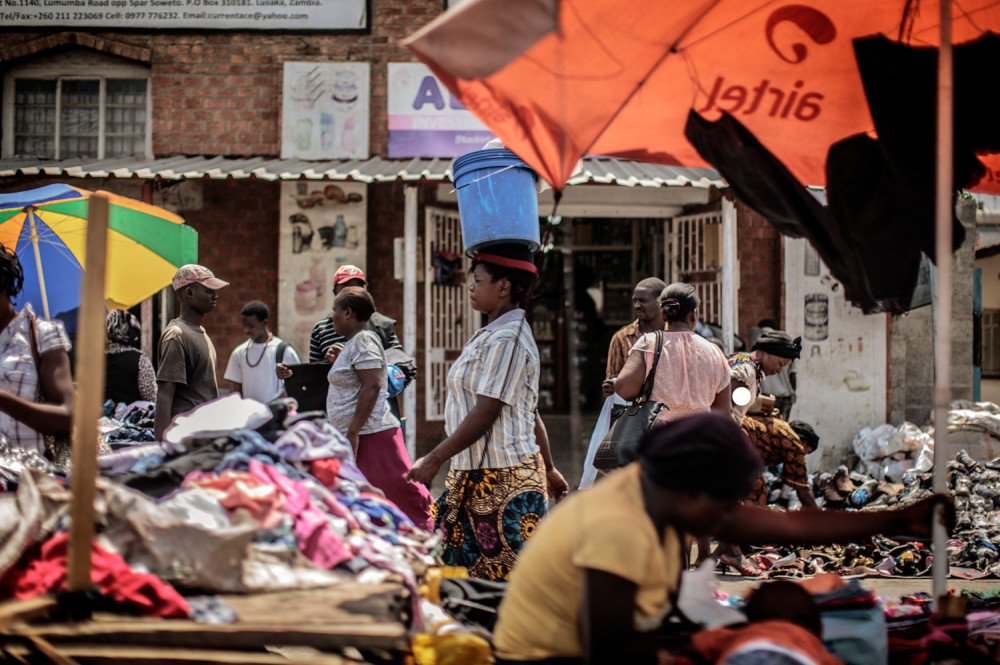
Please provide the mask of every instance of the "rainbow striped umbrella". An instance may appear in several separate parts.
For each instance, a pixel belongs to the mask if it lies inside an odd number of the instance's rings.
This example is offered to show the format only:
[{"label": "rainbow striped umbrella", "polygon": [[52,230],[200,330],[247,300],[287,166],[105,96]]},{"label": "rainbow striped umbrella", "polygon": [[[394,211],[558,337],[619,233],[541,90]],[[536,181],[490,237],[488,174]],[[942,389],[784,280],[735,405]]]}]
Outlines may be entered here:
[{"label": "rainbow striped umbrella", "polygon": [[[24,289],[17,299],[19,304],[29,303],[48,318],[70,312],[79,306],[82,274],[87,265],[85,248],[89,198],[92,192],[63,184],[53,184],[36,189],[0,195],[0,242],[17,253],[25,272]],[[197,262],[197,232],[175,214],[143,202],[104,192],[110,199],[105,297],[108,308],[130,308],[167,286],[179,266]]]}]

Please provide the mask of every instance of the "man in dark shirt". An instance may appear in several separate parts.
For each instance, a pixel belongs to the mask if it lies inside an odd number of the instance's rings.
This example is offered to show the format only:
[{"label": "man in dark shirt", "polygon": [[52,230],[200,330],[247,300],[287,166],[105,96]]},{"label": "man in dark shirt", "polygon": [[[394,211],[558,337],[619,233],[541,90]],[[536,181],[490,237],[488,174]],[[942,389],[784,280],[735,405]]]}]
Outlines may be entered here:
[{"label": "man in dark shirt", "polygon": [[173,277],[172,285],[180,300],[181,314],[165,326],[159,342],[159,363],[157,371],[157,394],[154,425],[154,437],[158,442],[174,416],[191,410],[200,404],[218,397],[216,370],[216,352],[213,344],[202,325],[203,317],[215,308],[218,298],[218,291],[228,286],[228,282],[219,279],[206,267],[188,263],[181,267]]},{"label": "man in dark shirt", "polygon": [[[376,311],[371,316],[366,327],[376,333],[386,353],[388,363],[407,373],[406,383],[410,383],[416,372],[416,364],[404,352],[394,330],[397,321]],[[347,340],[335,330],[331,316],[327,316],[315,324],[310,337],[309,363],[333,362],[335,355]],[[334,298],[343,289],[350,286],[356,286],[367,290],[368,284],[363,271],[355,265],[344,264],[337,269],[332,279]],[[391,392],[388,402],[392,413],[398,418],[402,417],[396,394]],[[276,374],[278,378],[284,380],[290,377],[292,372],[284,363],[276,365]],[[389,371],[391,377],[394,370],[390,366]]]},{"label": "man in dark shirt", "polygon": [[[327,355],[331,347],[336,344],[343,344],[346,339],[335,331],[331,317],[328,316],[316,323],[311,333],[309,362],[321,362],[327,359]],[[394,330],[396,321],[376,311],[369,320],[368,327],[379,336],[384,349],[395,348],[402,349]],[[363,271],[358,267],[351,265],[342,265],[336,271],[333,278],[333,293],[335,297],[344,287],[355,286],[366,289],[368,285]]]},{"label": "man in dark shirt", "polygon": [[623,367],[631,348],[643,334],[664,329],[665,325],[658,298],[667,285],[662,280],[652,277],[641,280],[635,287],[632,298],[633,308],[636,315],[636,320],[618,330],[612,338],[609,348],[605,381],[601,384],[604,397],[613,395],[616,377]]}]

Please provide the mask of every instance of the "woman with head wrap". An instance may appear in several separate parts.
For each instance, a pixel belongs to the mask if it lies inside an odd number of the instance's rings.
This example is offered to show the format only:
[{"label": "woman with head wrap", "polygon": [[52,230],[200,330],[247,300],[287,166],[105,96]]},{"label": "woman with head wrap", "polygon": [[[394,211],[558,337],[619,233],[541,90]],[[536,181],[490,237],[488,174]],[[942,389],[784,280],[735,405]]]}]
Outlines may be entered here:
[{"label": "woman with head wrap", "polygon": [[430,485],[444,461],[451,460],[444,493],[431,508],[435,523],[445,534],[443,560],[446,565],[465,567],[473,577],[505,581],[519,551],[547,510],[546,492],[559,499],[569,490],[565,480],[553,465],[544,426],[537,412],[539,365],[537,348],[522,308],[538,274],[526,245],[505,244],[490,246],[473,258],[468,289],[473,308],[487,316],[487,324],[472,336],[448,373],[445,412],[446,438],[430,452],[416,461],[407,478]]},{"label": "woman with head wrap", "polygon": [[[785,331],[764,329],[754,344],[751,354],[735,353],[728,357],[734,394],[739,387],[749,392],[749,398],[733,402],[732,413],[756,447],[766,466],[782,465],[782,481],[793,487],[802,505],[808,508],[816,508],[816,503],[809,486],[805,456],[816,448],[807,449],[795,431],[774,409],[774,398],[760,393],[760,384],[765,376],[778,373],[799,356],[801,349],[801,338],[792,339]],[[721,545],[715,554],[723,564],[745,575],[759,575],[761,571],[734,546]],[[749,493],[748,500],[759,505],[766,505],[767,489],[762,473],[758,473],[753,487]]]},{"label": "woman with head wrap", "polygon": [[740,502],[753,483],[762,459],[732,418],[711,411],[673,421],[651,431],[640,444],[638,461],[612,473],[590,490],[572,495],[543,521],[515,565],[493,635],[499,664],[532,662],[553,664],[655,662],[659,651],[676,645],[676,636],[667,636],[663,630],[669,618],[684,618],[676,604],[682,571],[686,568],[686,542],[690,536],[719,536],[734,542],[815,544],[853,541],[879,533],[929,535],[934,505],[946,497],[933,497],[901,510],[872,512],[806,511],[779,512]]},{"label": "woman with head wrap", "polygon": [[106,331],[107,337],[105,399],[118,403],[123,402],[127,404],[142,400],[155,402],[157,392],[155,374],[150,358],[140,349],[141,329],[139,320],[127,310],[115,309],[108,313],[106,320]]},{"label": "woman with head wrap", "polygon": [[[730,376],[724,355],[719,348],[694,331],[698,318],[699,300],[692,285],[674,282],[664,289],[659,298],[660,305],[667,328],[662,334],[662,349],[652,386],[651,399],[666,404],[668,408],[660,412],[659,421],[664,422],[712,408],[724,413],[730,410]],[[614,386],[615,392],[627,401],[637,398],[655,357],[657,333],[646,333],[636,342]]]}]

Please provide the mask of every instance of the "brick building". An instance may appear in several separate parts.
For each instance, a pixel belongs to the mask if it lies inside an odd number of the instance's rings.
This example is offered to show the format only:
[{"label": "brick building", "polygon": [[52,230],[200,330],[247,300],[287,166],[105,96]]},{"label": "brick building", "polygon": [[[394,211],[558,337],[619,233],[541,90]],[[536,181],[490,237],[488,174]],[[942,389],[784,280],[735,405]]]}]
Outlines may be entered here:
[{"label": "brick building", "polygon": [[[416,61],[399,41],[442,12],[442,0],[359,0],[364,10],[357,25],[261,29],[251,22],[197,29],[192,25],[166,24],[162,30],[145,15],[107,12],[103,22],[119,28],[96,27],[94,19],[65,20],[61,28],[40,4],[0,29],[0,73],[4,78],[0,121],[0,191],[22,190],[57,181],[143,199],[177,212],[200,233],[199,260],[232,284],[206,322],[223,366],[231,350],[244,339],[238,312],[246,301],[259,298],[272,306],[272,328],[300,343],[309,326],[329,310],[329,278],[341,255],[366,268],[379,310],[399,321],[397,332],[422,367],[412,409],[421,451],[442,438],[443,373],[476,321],[465,305],[464,289],[434,283],[436,252],[456,240],[457,207],[450,179],[451,157],[477,145],[447,154],[403,154],[393,145],[393,94],[392,65]],[[552,339],[538,339],[553,368],[542,406],[557,417],[582,397],[595,405],[608,337],[632,318],[628,299],[634,282],[648,275],[697,281],[705,303],[705,319],[720,319],[720,179],[713,170],[662,167],[588,158],[557,210],[563,221],[550,237],[552,249],[542,262],[544,279],[534,315]],[[744,333],[761,318],[784,319],[783,252],[780,236],[758,214],[737,204],[739,279],[737,330]],[[325,92],[357,88],[368,100],[352,109],[357,124],[338,126],[341,155],[286,154],[293,132],[305,127],[322,146],[324,122],[340,121],[336,113],[318,112],[302,124],[290,124],[288,96],[300,94],[288,78],[302,65],[341,65]],[[599,315],[575,348],[583,371],[578,395],[568,388],[570,316],[563,308],[575,283],[579,297],[592,296]],[[416,229],[417,284],[408,310],[402,237]],[[173,305],[171,297],[159,297],[143,306],[149,345]],[[539,202],[543,217],[551,211],[551,196]],[[350,5],[352,0],[325,0],[329,5]],[[72,0],[97,5],[101,0]]]}]

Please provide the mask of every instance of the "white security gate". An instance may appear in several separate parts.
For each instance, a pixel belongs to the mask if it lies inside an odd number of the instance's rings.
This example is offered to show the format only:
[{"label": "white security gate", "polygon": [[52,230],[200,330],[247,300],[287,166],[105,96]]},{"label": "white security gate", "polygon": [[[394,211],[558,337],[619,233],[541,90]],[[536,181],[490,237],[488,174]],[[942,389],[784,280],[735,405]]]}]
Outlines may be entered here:
[{"label": "white security gate", "polygon": [[694,287],[701,302],[699,315],[704,321],[721,324],[722,219],[719,210],[700,214],[676,217],[672,221],[672,232],[664,235],[671,238],[670,253],[670,282],[683,281],[689,283]]},{"label": "white security gate", "polygon": [[[471,261],[464,255],[459,215],[457,211],[428,207],[426,211],[424,245],[426,273],[424,282],[425,322],[425,358],[422,374],[426,381],[425,398],[425,420],[443,420],[446,394],[446,377],[451,365],[458,356],[469,337],[479,328],[480,314],[473,310],[469,302],[466,275]],[[441,274],[438,268],[438,253],[459,256],[455,269],[454,282],[447,284],[436,283]]]}]

